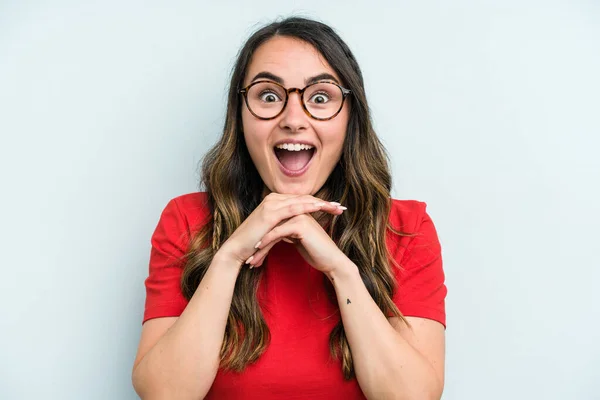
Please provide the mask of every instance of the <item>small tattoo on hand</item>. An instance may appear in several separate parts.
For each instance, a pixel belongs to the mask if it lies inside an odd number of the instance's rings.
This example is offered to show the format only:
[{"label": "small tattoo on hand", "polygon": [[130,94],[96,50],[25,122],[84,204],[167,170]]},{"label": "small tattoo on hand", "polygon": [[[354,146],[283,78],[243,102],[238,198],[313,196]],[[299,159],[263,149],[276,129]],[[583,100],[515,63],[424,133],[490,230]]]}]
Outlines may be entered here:
[{"label": "small tattoo on hand", "polygon": [[349,298],[347,300],[347,304],[351,304],[351,302]]}]

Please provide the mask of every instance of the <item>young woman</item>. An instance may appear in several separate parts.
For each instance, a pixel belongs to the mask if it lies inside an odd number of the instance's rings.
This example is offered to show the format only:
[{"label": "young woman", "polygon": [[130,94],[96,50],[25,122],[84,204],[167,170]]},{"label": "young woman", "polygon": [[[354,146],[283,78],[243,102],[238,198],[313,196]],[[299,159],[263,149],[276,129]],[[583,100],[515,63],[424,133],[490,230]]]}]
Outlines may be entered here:
[{"label": "young woman", "polygon": [[444,383],[445,287],[440,244],[424,202],[390,199],[391,178],[385,151],[372,127],[361,71],[350,49],[329,26],[308,19],[290,18],[258,29],[241,49],[232,74],[223,135],[204,160],[202,180],[206,190],[176,197],[166,205],[153,236],[142,334],[132,376],[134,388],[142,398],[161,399],[440,399]]}]

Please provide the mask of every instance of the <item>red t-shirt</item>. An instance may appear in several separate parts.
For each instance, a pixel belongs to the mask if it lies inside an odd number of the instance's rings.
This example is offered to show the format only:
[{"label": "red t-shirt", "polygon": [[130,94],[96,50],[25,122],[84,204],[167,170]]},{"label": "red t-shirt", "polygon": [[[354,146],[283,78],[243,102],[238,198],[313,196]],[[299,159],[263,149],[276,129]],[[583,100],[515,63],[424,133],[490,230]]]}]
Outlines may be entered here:
[{"label": "red t-shirt", "polygon": [[[271,335],[271,342],[258,361],[250,365],[241,373],[219,370],[206,399],[365,399],[355,378],[349,382],[343,379],[340,360],[331,360],[329,349],[329,334],[339,319],[338,306],[330,303],[323,286],[322,274],[304,261],[291,243],[279,242],[271,250],[263,266],[264,270],[259,289],[258,299]],[[403,270],[393,267],[400,286],[393,298],[403,315],[421,317],[438,321],[445,326],[445,299],[447,291],[442,266],[441,248],[434,225],[426,211],[426,203],[412,200],[393,200],[390,218],[393,227],[400,231],[420,233],[414,237],[403,237],[388,232],[387,245],[396,261],[402,266]],[[151,239],[152,246],[149,267],[149,277],[145,280],[146,300],[143,321],[159,317],[179,316],[188,304],[179,287],[183,262],[173,262],[188,250],[189,238],[198,231],[208,212],[205,193],[196,192],[174,198],[166,205]]]}]

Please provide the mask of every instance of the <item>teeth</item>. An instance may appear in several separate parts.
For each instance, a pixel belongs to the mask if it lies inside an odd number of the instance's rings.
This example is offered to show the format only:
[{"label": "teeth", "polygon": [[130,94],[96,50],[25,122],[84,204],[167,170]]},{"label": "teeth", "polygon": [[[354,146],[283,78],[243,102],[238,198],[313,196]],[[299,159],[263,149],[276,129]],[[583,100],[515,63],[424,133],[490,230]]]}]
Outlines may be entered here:
[{"label": "teeth", "polygon": [[284,149],[290,151],[295,151],[308,150],[313,148],[314,147],[310,145],[300,144],[299,144],[286,143],[275,146],[279,149]]}]

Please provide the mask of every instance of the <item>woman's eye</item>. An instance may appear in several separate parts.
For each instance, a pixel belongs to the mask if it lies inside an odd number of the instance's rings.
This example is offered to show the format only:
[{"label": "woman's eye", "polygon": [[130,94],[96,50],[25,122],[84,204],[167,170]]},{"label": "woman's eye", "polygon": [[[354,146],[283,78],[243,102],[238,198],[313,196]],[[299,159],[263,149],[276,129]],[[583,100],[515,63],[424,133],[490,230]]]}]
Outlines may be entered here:
[{"label": "woman's eye", "polygon": [[259,97],[264,102],[270,103],[268,102],[275,102],[279,100],[279,98],[275,93],[271,92],[262,92]]},{"label": "woman's eye", "polygon": [[329,101],[329,97],[326,94],[322,93],[316,93],[318,94],[314,94],[311,98],[310,101],[316,104],[323,104],[328,102]]}]

